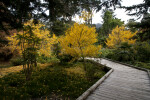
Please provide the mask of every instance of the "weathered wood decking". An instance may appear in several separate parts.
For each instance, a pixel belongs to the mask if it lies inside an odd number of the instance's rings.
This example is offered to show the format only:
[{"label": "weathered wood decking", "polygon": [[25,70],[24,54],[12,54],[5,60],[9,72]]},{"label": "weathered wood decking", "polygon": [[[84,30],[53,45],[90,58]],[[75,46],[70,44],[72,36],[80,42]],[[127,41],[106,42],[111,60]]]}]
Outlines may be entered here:
[{"label": "weathered wood decking", "polygon": [[150,100],[150,80],[148,76],[147,72],[133,68],[120,64],[107,60],[103,59],[102,58],[100,62],[100,60],[98,57],[97,59],[93,59],[109,67],[114,69],[114,73],[113,71],[110,76],[100,85],[96,88],[96,90],[87,97],[86,100]]}]

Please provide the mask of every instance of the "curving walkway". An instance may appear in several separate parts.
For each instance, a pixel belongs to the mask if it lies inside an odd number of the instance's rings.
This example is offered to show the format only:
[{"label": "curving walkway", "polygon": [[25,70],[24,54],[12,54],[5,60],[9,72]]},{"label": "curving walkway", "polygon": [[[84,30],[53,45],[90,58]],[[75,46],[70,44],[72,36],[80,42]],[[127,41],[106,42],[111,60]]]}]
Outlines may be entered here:
[{"label": "curving walkway", "polygon": [[86,100],[150,100],[150,80],[148,76],[147,72],[133,68],[120,64],[108,60],[102,59],[101,60],[98,58],[89,58],[96,61],[97,61],[102,64],[114,69],[114,70],[106,80],[104,80],[104,82],[96,88],[96,90],[87,97]]}]

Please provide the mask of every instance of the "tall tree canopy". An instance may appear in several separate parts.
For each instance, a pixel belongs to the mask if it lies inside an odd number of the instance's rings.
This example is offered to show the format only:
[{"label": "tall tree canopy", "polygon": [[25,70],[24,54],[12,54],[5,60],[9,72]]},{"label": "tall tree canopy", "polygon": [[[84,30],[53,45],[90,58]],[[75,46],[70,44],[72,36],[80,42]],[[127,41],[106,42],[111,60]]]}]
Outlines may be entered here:
[{"label": "tall tree canopy", "polygon": [[82,57],[84,61],[84,57],[91,56],[95,56],[99,53],[100,53],[99,51],[101,47],[100,45],[98,46],[96,46],[93,44],[97,42],[97,38],[96,38],[97,36],[95,27],[89,27],[84,24],[81,24],[75,23],[73,26],[66,31],[65,36],[62,36],[60,39],[61,51],[62,54],[67,54],[72,56],[76,58],[78,58]]},{"label": "tall tree canopy", "polygon": [[41,0],[1,0],[0,3],[0,30],[3,30],[7,32],[8,29],[15,28],[15,29],[22,28],[23,22],[24,22],[31,19],[31,18],[35,18],[40,15],[37,14],[39,13],[35,13],[36,11],[41,12],[42,12],[42,8],[39,5],[41,4]]},{"label": "tall tree canopy", "polygon": [[111,33],[112,29],[116,27],[116,26],[120,26],[124,24],[124,22],[123,22],[119,19],[115,18],[114,14],[113,16],[113,11],[109,10],[105,10],[107,11],[104,11],[104,15],[102,16],[103,20],[103,24],[101,28],[100,29],[100,34],[107,35],[110,33]]},{"label": "tall tree canopy", "polygon": [[140,29],[141,30],[141,34],[140,32],[139,35],[141,39],[141,41],[150,40],[150,12],[149,14],[150,8],[150,0],[143,0],[143,3],[142,3],[135,5],[127,7],[123,6],[124,7],[121,7],[126,9],[127,12],[128,10],[128,15],[134,16],[138,16],[136,17],[141,18],[143,15],[142,21],[137,23],[138,24],[133,24],[132,27],[135,27]]},{"label": "tall tree canopy", "polygon": [[[95,7],[99,5],[99,0],[42,0],[44,1],[38,0],[3,0],[1,1],[0,2],[0,16],[0,30],[5,30],[6,32],[8,28],[18,28],[22,27],[23,22],[24,22],[31,19],[31,18],[36,19],[41,19],[41,17],[44,21],[44,19],[48,20],[52,22],[57,20],[58,19],[62,18],[66,19],[71,20],[71,17],[75,14],[81,11],[81,9],[89,9],[89,7]],[[49,15],[46,14],[46,11],[49,11]],[[8,27],[9,26],[11,27]]]}]

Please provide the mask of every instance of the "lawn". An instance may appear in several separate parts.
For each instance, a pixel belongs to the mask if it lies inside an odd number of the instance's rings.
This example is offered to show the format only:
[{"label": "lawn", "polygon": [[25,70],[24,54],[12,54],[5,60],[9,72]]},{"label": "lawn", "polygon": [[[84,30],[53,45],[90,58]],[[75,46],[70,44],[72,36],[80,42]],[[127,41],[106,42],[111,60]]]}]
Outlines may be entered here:
[{"label": "lawn", "polygon": [[35,99],[39,98],[48,99],[53,99],[74,100],[79,96],[91,86],[99,79],[108,71],[108,69],[101,65],[91,62],[87,61],[86,64],[87,69],[85,72],[83,69],[83,62],[75,62],[77,63],[63,65],[58,63],[52,64],[44,66],[44,64],[39,66],[33,71],[31,80],[26,82],[25,80],[25,76],[23,72],[24,71],[9,74],[1,78],[0,79],[0,99],[8,100],[11,99],[17,100],[20,99]]}]

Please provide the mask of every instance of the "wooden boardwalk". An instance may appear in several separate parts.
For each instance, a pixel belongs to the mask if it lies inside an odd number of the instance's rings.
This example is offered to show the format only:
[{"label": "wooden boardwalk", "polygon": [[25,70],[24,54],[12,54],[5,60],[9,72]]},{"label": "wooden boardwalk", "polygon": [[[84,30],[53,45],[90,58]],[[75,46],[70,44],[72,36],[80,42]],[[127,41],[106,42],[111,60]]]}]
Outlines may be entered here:
[{"label": "wooden boardwalk", "polygon": [[108,60],[102,59],[101,62],[99,58],[95,59],[92,59],[97,61],[99,61],[98,62],[107,66],[114,69],[114,70],[106,80],[104,80],[104,82],[96,88],[96,90],[87,97],[86,100],[150,100],[150,80],[148,76],[147,72],[133,68],[120,64]]}]

